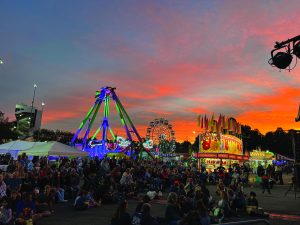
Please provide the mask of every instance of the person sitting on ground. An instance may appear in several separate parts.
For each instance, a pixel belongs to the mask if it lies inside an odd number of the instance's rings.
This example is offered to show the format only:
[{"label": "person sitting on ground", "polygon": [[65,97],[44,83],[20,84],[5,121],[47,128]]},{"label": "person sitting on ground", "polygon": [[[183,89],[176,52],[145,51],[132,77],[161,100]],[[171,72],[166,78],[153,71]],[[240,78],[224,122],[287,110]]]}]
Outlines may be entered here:
[{"label": "person sitting on ground", "polygon": [[20,195],[19,192],[12,191],[14,192],[11,193],[11,197],[7,200],[9,200],[9,204],[12,210],[13,214],[14,218],[15,217],[17,208],[17,203],[18,203],[20,199]]},{"label": "person sitting on ground", "polygon": [[141,220],[140,224],[143,225],[157,225],[158,223],[153,216],[152,217],[150,212],[151,208],[151,205],[148,203],[144,203],[142,207]]},{"label": "person sitting on ground", "polygon": [[69,200],[65,200],[65,191],[64,189],[59,186],[61,185],[57,185],[56,188],[56,196],[58,200],[58,202],[63,203],[69,202],[67,201]]},{"label": "person sitting on ground", "polygon": [[187,181],[186,185],[184,187],[185,194],[188,196],[191,196],[194,191],[194,187],[193,180],[192,178],[188,178]]},{"label": "person sitting on ground", "polygon": [[119,193],[117,189],[117,183],[113,180],[115,179],[109,179],[111,180],[106,179],[104,182],[104,184],[100,185],[99,190],[101,194],[100,197],[103,204],[112,203],[117,203],[118,201],[118,197]]},{"label": "person sitting on ground", "polygon": [[86,197],[88,201],[88,207],[91,208],[95,208],[100,206],[101,204],[101,200],[100,198],[97,202],[94,198],[93,190],[90,190],[90,192],[88,192]]},{"label": "person sitting on ground", "polygon": [[136,207],[135,211],[132,217],[132,224],[135,225],[139,225],[141,224],[141,220],[142,208],[145,203],[149,203],[151,199],[150,198],[147,194],[145,195],[144,195],[142,199],[140,201]]},{"label": "person sitting on ground", "polygon": [[20,218],[26,220],[32,219],[33,214],[35,210],[35,205],[33,201],[32,202],[32,198],[31,194],[27,193],[24,197],[24,200],[20,200],[17,204],[17,210],[16,214],[17,218]]},{"label": "person sitting on ground", "polygon": [[135,212],[137,213],[141,213],[142,209],[142,207],[145,203],[149,203],[151,199],[150,198],[148,195],[144,195],[141,202],[137,204],[139,205],[136,206]]},{"label": "person sitting on ground", "polygon": [[33,194],[33,199],[36,206],[36,212],[38,213],[42,213],[45,215],[43,216],[50,215],[51,213],[48,206],[47,199],[46,195],[44,193],[40,193],[39,190],[40,189],[35,188]]},{"label": "person sitting on ground", "polygon": [[219,179],[219,184],[218,182],[217,187],[216,194],[220,196],[223,191],[225,190],[225,186],[222,179]]},{"label": "person sitting on ground", "polygon": [[256,193],[252,191],[251,193],[250,191],[250,195],[248,199],[247,200],[247,207],[246,207],[248,215],[249,214],[256,214],[258,209],[258,202],[256,198]]},{"label": "person sitting on ground", "polygon": [[[184,186],[185,187],[183,183],[180,183],[179,188],[177,194],[178,196],[182,195],[186,195],[186,191],[184,190]],[[190,191],[189,193],[191,196],[192,192],[192,191]]]},{"label": "person sitting on ground", "polygon": [[178,197],[178,201],[181,211],[183,214],[187,214],[193,207],[192,206],[192,200],[191,202],[190,198],[184,196],[186,195],[181,195],[179,196]]},{"label": "person sitting on ground", "polygon": [[235,194],[235,198],[234,198],[232,210],[234,210],[235,213],[244,212],[246,207],[246,200],[244,194],[241,190],[238,190]]},{"label": "person sitting on ground", "polygon": [[21,190],[22,182],[22,181],[19,177],[18,178],[16,173],[12,173],[14,174],[9,175],[8,179],[6,180],[7,190],[6,192],[9,197],[11,193],[12,192],[14,191],[19,192]]},{"label": "person sitting on ground", "polygon": [[222,192],[221,193],[221,198],[216,207],[214,208],[213,209],[213,214],[214,218],[219,220],[218,222],[220,223],[224,218],[224,217],[229,215],[230,211],[229,201],[228,200],[228,196],[226,192],[224,191]]},{"label": "person sitting on ground", "polygon": [[122,200],[119,205],[116,211],[111,220],[111,225],[131,225],[131,219],[129,213],[128,214],[127,209],[128,205],[126,200]]},{"label": "person sitting on ground", "polygon": [[193,210],[189,212],[182,220],[179,224],[182,225],[202,225],[200,219],[198,212],[195,210]]},{"label": "person sitting on ground", "polygon": [[230,183],[234,184],[237,184],[239,182],[240,176],[237,170],[234,170],[234,173],[232,175],[232,182]]},{"label": "person sitting on ground", "polygon": [[89,208],[89,201],[87,197],[87,192],[84,190],[82,190],[76,198],[74,204],[74,208],[77,210],[85,210]]},{"label": "person sitting on ground", "polygon": [[241,179],[241,181],[243,185],[244,186],[248,184],[248,176],[246,172],[244,171],[243,171],[240,177]]},{"label": "person sitting on ground", "polygon": [[127,168],[125,172],[123,174],[120,181],[120,184],[127,195],[131,195],[133,194],[132,192],[133,188],[132,188],[134,183],[133,178],[131,172],[129,168]]},{"label": "person sitting on ground", "polygon": [[203,194],[201,190],[201,187],[199,190],[198,188],[195,192],[194,196],[192,200],[192,206],[194,210],[195,208],[196,210],[197,206],[198,201],[202,200]]},{"label": "person sitting on ground", "polygon": [[197,209],[200,219],[201,225],[209,225],[211,224],[211,220],[209,216],[209,212],[203,201],[198,201],[197,205]]},{"label": "person sitting on ground", "polygon": [[7,199],[3,199],[1,208],[0,209],[0,224],[4,225],[11,224],[12,220],[13,220],[13,216],[11,207],[8,202]]},{"label": "person sitting on ground", "polygon": [[4,181],[3,175],[1,173],[0,176],[0,199],[1,199],[5,197],[6,197],[6,193],[7,189],[6,184]]},{"label": "person sitting on ground", "polygon": [[174,192],[174,193],[178,194],[180,190],[180,182],[177,180],[175,180],[173,185],[171,187],[170,192]]},{"label": "person sitting on ground", "polygon": [[55,190],[53,189],[48,185],[46,185],[45,188],[42,198],[43,197],[47,198],[46,199],[46,203],[48,204],[48,208],[51,213],[54,213],[54,208],[53,208],[55,201]]},{"label": "person sitting on ground", "polygon": [[24,199],[25,200],[20,200],[17,205],[17,217],[19,222],[25,221],[29,224],[34,223],[39,219],[44,216],[47,216],[48,214],[46,215],[42,213],[36,213],[36,206],[32,198],[32,194],[28,193],[26,193]]},{"label": "person sitting on ground", "polygon": [[177,196],[176,193],[172,192],[170,192],[167,199],[168,203],[167,207],[165,211],[165,218],[166,222],[170,225],[175,225],[179,224],[183,216],[183,214],[180,209],[178,202]]}]

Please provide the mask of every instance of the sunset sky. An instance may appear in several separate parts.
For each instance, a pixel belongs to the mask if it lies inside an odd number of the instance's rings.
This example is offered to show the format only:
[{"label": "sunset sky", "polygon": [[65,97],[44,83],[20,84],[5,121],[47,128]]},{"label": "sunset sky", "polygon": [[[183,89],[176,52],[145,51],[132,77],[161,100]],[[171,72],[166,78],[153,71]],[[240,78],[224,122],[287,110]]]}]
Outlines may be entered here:
[{"label": "sunset sky", "polygon": [[[2,0],[0,6],[0,57],[5,62],[0,67],[0,109],[13,120],[15,104],[22,102],[31,104],[34,83],[38,84],[35,105],[41,108],[41,101],[46,102],[42,128],[75,131],[94,100],[94,92],[103,86],[114,86],[122,102],[141,135],[145,135],[148,123],[156,118],[165,117],[174,126],[177,141],[194,140],[193,130],[198,131],[196,119],[198,114],[223,114],[234,117],[240,122],[258,129],[262,132],[273,131],[278,127],[300,129],[300,123],[296,124],[295,119],[300,101],[300,64],[290,72],[271,67],[268,63],[275,41],[282,41],[300,34],[299,12],[300,5],[298,0],[280,1],[255,0],[241,1],[199,1],[167,0],[163,1],[129,0],[86,1],[82,0],[20,1]],[[121,124],[113,111],[111,117],[112,127],[118,130]]]}]

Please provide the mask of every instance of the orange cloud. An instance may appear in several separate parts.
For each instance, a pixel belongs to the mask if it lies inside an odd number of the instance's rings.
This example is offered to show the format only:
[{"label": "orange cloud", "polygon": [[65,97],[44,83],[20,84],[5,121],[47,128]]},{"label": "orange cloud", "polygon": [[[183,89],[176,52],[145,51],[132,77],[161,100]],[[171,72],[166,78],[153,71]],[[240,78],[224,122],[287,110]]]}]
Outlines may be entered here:
[{"label": "orange cloud", "polygon": [[249,125],[260,130],[260,131],[264,133],[268,131],[274,131],[277,127],[281,127],[285,129],[299,129],[300,125],[295,122],[295,118],[297,114],[298,108],[300,101],[299,95],[300,91],[300,88],[284,87],[279,90],[271,95],[267,95],[255,98],[244,103],[250,106],[247,111],[237,116],[237,119],[241,122]]}]

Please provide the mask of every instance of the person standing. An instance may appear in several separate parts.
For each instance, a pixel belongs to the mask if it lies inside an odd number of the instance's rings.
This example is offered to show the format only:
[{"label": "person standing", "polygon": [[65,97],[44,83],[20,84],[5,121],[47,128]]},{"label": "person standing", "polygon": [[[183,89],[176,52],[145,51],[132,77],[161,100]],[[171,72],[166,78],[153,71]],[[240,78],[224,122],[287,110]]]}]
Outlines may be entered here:
[{"label": "person standing", "polygon": [[260,162],[257,168],[257,175],[261,177],[262,176],[263,176],[265,171],[264,170],[263,166],[262,166]]},{"label": "person standing", "polygon": [[262,186],[263,190],[262,193],[264,193],[267,188],[268,193],[271,194],[270,190],[270,186],[269,181],[270,177],[266,171],[265,173],[262,177]]},{"label": "person standing", "polygon": [[282,171],[282,167],[278,165],[275,167],[275,173],[277,177],[278,181],[279,179],[279,184],[282,185],[283,185]]}]

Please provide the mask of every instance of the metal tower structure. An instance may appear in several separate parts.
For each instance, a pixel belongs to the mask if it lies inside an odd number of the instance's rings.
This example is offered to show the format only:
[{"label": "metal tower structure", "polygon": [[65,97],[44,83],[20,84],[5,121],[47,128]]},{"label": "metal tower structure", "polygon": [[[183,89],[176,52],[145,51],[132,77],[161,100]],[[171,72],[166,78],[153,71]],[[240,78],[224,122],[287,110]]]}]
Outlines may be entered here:
[{"label": "metal tower structure", "polygon": [[[132,142],[132,134],[135,134],[139,142],[142,143],[142,139],[139,134],[132,121],[122,104],[115,91],[116,88],[110,87],[102,87],[100,91],[96,91],[95,98],[95,102],[86,115],[72,139],[70,144],[74,145],[80,134],[84,129],[84,133],[80,146],[81,144],[82,149],[89,151],[91,156],[102,156],[107,153],[111,152],[107,138],[108,133],[109,131],[113,139],[114,145],[113,144],[115,150],[118,149],[122,151],[126,151]],[[109,121],[109,107],[111,99],[114,101],[116,109],[120,118],[123,127],[126,133],[127,139],[122,138],[116,136],[110,126]],[[102,121],[90,139],[89,140],[89,135],[99,111],[102,103],[104,103],[104,115]],[[102,135],[101,139],[97,140],[96,141],[96,137],[100,131]],[[147,152],[149,156],[153,158],[152,154],[148,150],[144,149]]]}]

